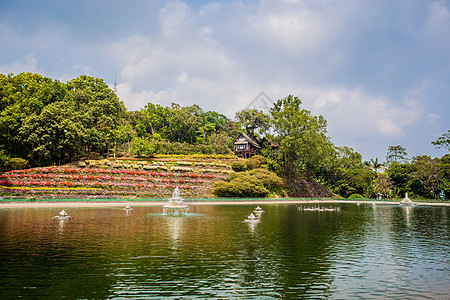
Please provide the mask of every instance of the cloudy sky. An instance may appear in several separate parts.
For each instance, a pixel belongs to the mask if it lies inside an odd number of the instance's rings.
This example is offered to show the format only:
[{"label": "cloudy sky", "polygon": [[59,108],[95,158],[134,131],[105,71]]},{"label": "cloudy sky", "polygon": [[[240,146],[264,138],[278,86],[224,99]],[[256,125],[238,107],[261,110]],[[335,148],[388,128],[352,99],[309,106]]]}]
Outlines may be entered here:
[{"label": "cloudy sky", "polygon": [[236,111],[250,107],[264,108],[274,101],[292,94],[302,99],[304,107],[316,115],[322,114],[328,121],[328,133],[335,145],[352,147],[367,160],[377,157],[384,162],[389,145],[403,145],[410,156],[420,155],[441,156],[446,153],[430,144],[450,128],[450,2],[429,0],[255,0],[243,1],[227,0],[171,1],[131,0],[66,0],[2,0],[0,6],[0,74],[34,72],[64,82],[84,74],[104,79],[112,87],[116,84],[119,97],[129,110],[139,110],[149,102],[165,105],[175,102],[185,105],[199,104],[205,111],[213,110],[234,118]]}]

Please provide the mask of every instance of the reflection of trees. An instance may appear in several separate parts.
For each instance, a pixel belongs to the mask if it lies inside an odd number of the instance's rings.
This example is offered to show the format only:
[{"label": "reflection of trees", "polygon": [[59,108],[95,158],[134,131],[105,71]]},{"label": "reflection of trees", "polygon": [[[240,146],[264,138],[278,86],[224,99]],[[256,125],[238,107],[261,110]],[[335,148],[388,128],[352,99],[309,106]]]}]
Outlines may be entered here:
[{"label": "reflection of trees", "polygon": [[7,295],[28,298],[60,298],[64,297],[73,298],[107,298],[108,290],[114,279],[106,277],[108,270],[104,268],[107,264],[105,256],[98,252],[91,240],[81,238],[78,230],[73,228],[81,225],[74,220],[70,220],[64,223],[62,228],[59,220],[50,220],[58,209],[22,209],[17,213],[4,215],[0,223],[7,228],[0,238],[0,260],[2,264],[0,271],[0,286],[9,288]]},{"label": "reflection of trees", "polygon": [[[162,216],[162,207],[139,207],[128,213],[118,208],[76,208],[68,210],[75,219],[67,221],[61,230],[58,221],[50,219],[59,209],[41,209],[19,210],[14,213],[0,213],[0,241],[1,253],[0,284],[25,297],[31,294],[51,298],[73,295],[78,298],[132,297],[137,294],[155,298],[195,296],[217,298],[224,297],[233,298],[258,297],[293,298],[335,295],[337,286],[349,296],[361,285],[379,282],[381,276],[389,275],[389,267],[403,264],[390,256],[401,257],[403,251],[428,252],[445,250],[448,234],[443,223],[448,222],[448,209],[414,207],[407,215],[404,208],[362,205],[343,205],[340,212],[298,211],[295,205],[266,205],[261,222],[252,229],[243,220],[255,208],[250,205],[192,205],[189,210],[200,215],[176,217]],[[387,265],[388,270],[381,272],[372,270],[379,260],[391,259],[393,263]],[[24,290],[23,286],[35,286],[34,291]],[[436,243],[433,247],[429,244],[431,240]],[[417,248],[409,248],[417,244]]]},{"label": "reflection of trees", "polygon": [[349,252],[355,252],[360,251],[361,242],[357,242],[363,238],[365,216],[358,213],[347,213],[362,209],[355,205],[348,205],[340,212],[328,212],[298,211],[295,206],[289,206],[281,205],[270,209],[277,209],[276,213],[271,215],[275,217],[263,223],[267,231],[261,234],[266,240],[264,244],[272,257],[270,259],[273,264],[272,271],[274,286],[279,286],[279,294],[283,297],[290,297],[322,295],[328,293],[333,280],[340,246],[350,247]]}]

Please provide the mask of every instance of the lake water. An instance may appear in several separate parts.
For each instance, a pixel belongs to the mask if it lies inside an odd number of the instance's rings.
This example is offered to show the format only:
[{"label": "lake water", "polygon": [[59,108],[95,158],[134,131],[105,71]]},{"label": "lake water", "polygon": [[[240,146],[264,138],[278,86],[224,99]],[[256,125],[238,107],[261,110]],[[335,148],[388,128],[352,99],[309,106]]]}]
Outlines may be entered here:
[{"label": "lake water", "polygon": [[[418,206],[411,208],[397,206],[341,204],[340,211],[300,211],[295,204],[263,204],[261,223],[251,224],[242,222],[256,205],[190,205],[189,215],[179,217],[162,215],[162,206],[135,206],[133,211],[124,211],[121,207],[47,208],[0,208],[0,298],[51,299],[63,298],[72,299],[282,299],[314,298],[325,299],[450,299],[450,207],[434,207]],[[74,218],[67,221],[52,220],[53,215],[65,208]]]}]

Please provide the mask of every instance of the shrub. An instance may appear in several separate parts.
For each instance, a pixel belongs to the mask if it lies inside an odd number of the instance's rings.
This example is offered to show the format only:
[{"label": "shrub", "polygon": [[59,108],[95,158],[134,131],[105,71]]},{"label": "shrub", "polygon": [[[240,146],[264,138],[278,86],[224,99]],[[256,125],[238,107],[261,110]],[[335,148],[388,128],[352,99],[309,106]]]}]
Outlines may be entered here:
[{"label": "shrub", "polygon": [[352,194],[347,198],[350,199],[360,199],[365,198],[359,194]]},{"label": "shrub", "polygon": [[259,155],[256,155],[252,157],[248,159],[247,158],[246,165],[247,169],[251,170],[254,169],[261,168],[261,166],[267,164],[267,158],[264,157]]},{"label": "shrub", "polygon": [[214,190],[214,194],[219,197],[266,197],[269,193],[269,191],[261,185],[258,185],[257,183],[244,180],[240,179],[242,180],[238,180],[231,182],[219,182],[215,183]]},{"label": "shrub", "polygon": [[28,161],[22,158],[13,158],[8,161],[8,163],[9,167],[14,170],[20,170],[25,168],[28,163]]},{"label": "shrub", "polygon": [[154,157],[154,156],[156,152],[156,148],[154,144],[149,140],[144,138],[134,138],[132,142],[132,146],[134,154],[140,156],[142,155],[150,157]]},{"label": "shrub", "polygon": [[222,182],[216,182],[214,186],[214,194],[219,197],[266,197],[272,192],[279,192],[284,185],[283,180],[273,173],[272,173],[265,169],[256,169],[249,172],[232,173]]},{"label": "shrub", "polygon": [[231,166],[233,170],[233,171],[238,172],[240,172],[245,171],[246,167],[244,163],[240,161],[236,161],[234,162],[233,162]]}]

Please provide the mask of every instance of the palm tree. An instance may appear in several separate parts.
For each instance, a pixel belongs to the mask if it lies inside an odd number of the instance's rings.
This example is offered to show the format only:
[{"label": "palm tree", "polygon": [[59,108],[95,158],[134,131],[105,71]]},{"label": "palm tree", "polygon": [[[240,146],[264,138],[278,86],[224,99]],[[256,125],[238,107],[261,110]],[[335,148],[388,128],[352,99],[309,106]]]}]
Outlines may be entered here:
[{"label": "palm tree", "polygon": [[369,161],[369,166],[374,169],[374,170],[376,174],[377,177],[378,174],[378,170],[382,168],[383,167],[383,163],[379,162],[377,157],[376,159],[375,157],[375,161],[374,159],[371,159],[370,163]]}]

